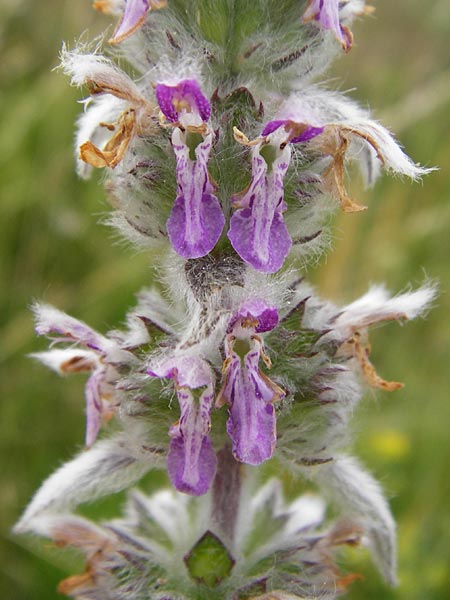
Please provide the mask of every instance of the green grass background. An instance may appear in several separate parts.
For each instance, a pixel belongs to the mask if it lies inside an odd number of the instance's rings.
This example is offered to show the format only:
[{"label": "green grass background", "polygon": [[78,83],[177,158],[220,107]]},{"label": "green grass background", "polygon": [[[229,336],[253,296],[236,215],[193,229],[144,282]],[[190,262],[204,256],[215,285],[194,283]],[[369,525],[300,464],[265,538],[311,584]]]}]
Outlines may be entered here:
[{"label": "green grass background", "polygon": [[[382,376],[406,382],[406,388],[393,394],[368,394],[354,418],[356,452],[384,486],[398,523],[400,586],[392,591],[383,584],[368,561],[357,552],[348,553],[346,568],[364,573],[365,580],[354,583],[347,597],[351,600],[442,600],[450,596],[449,429],[450,300],[449,285],[450,227],[450,133],[450,7],[447,0],[377,0],[375,15],[355,24],[355,48],[330,71],[344,90],[356,88],[352,95],[373,108],[374,114],[394,131],[415,161],[441,167],[421,184],[384,178],[369,192],[356,185],[353,193],[370,208],[366,213],[338,216],[335,225],[334,252],[308,273],[325,296],[340,302],[348,302],[367,289],[370,282],[385,282],[395,292],[428,277],[440,281],[441,293],[429,318],[402,327],[393,323],[372,333],[373,360]],[[26,358],[27,353],[46,347],[43,341],[35,339],[29,305],[34,298],[48,301],[104,331],[120,322],[138,289],[152,281],[149,257],[114,243],[110,231],[96,223],[107,207],[98,177],[87,183],[79,181],[73,173],[72,140],[80,93],[70,88],[63,75],[53,72],[62,38],[71,43],[87,28],[91,34],[102,31],[107,21],[90,10],[89,0],[0,0],[0,104],[0,175],[1,197],[0,242],[0,378],[1,394],[0,437],[1,482],[0,495],[0,598],[7,600],[50,600],[58,598],[56,582],[82,566],[36,541],[11,536],[10,528],[41,481],[79,448],[84,434],[83,382],[76,378],[65,381]],[[113,509],[106,501],[100,508],[109,515]]]}]

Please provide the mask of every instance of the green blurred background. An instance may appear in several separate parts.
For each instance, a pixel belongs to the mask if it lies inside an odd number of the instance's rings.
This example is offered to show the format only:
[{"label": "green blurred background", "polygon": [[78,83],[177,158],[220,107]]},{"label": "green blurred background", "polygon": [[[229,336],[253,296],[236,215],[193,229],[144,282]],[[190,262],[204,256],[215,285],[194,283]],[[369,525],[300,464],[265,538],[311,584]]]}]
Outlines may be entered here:
[{"label": "green blurred background", "polygon": [[[395,292],[430,278],[440,281],[442,291],[429,317],[402,328],[394,323],[372,333],[373,359],[381,376],[406,382],[406,388],[393,394],[368,393],[354,419],[356,453],[383,484],[398,523],[400,587],[392,591],[382,583],[366,557],[352,551],[345,562],[348,569],[364,573],[365,580],[354,583],[347,597],[351,600],[441,600],[450,596],[449,428],[450,300],[449,290],[450,222],[450,6],[447,0],[377,0],[375,14],[354,24],[355,48],[330,71],[331,83],[345,90],[356,88],[352,95],[372,107],[375,116],[392,129],[416,162],[441,168],[418,184],[383,177],[372,191],[364,191],[356,183],[353,193],[370,208],[366,213],[339,216],[334,227],[334,251],[308,274],[326,297],[341,302],[351,301],[372,283],[385,282]],[[151,281],[149,257],[117,243],[109,230],[96,222],[107,208],[99,176],[87,183],[78,181],[73,171],[72,139],[80,92],[70,88],[64,76],[51,70],[57,63],[62,38],[70,44],[87,28],[90,35],[101,32],[108,22],[91,10],[89,0],[0,0],[0,79],[1,83],[0,160],[1,211],[0,234],[1,309],[0,314],[1,417],[0,421],[1,491],[0,597],[6,600],[50,600],[62,597],[56,591],[57,582],[80,567],[45,545],[9,534],[12,525],[42,480],[79,448],[84,435],[83,380],[75,378],[65,381],[26,358],[27,353],[45,348],[45,343],[34,336],[29,304],[34,298],[48,301],[103,331],[120,323],[137,290]],[[107,501],[102,508],[108,515],[113,511]]]}]

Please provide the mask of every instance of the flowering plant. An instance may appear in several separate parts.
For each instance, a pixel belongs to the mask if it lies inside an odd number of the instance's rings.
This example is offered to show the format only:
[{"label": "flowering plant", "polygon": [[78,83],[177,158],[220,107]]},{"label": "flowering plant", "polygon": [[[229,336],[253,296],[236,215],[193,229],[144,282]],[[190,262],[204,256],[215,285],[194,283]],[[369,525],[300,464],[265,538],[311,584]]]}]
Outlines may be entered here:
[{"label": "flowering plant", "polygon": [[[131,77],[97,47],[62,50],[62,67],[75,85],[84,86],[90,95],[79,122],[76,143],[78,173],[86,178],[94,168],[106,170],[106,185],[114,210],[108,221],[129,240],[149,250],[161,284],[141,291],[123,329],[102,334],[49,305],[35,304],[36,331],[52,340],[52,349],[33,356],[60,373],[86,372],[86,450],[45,480],[16,527],[18,532],[31,531],[80,549],[86,557],[86,571],[61,582],[60,591],[75,598],[150,599],[253,599],[336,598],[355,577],[342,574],[335,564],[336,547],[361,543],[369,546],[380,571],[389,582],[395,583],[395,526],[379,485],[346,451],[349,419],[366,386],[392,391],[402,386],[379,377],[369,358],[368,327],[384,321],[408,320],[424,313],[436,293],[431,285],[393,297],[381,286],[373,286],[362,298],[342,308],[320,298],[302,276],[307,263],[329,247],[328,217],[336,208],[348,213],[365,209],[346,192],[346,164],[354,161],[370,186],[382,168],[416,179],[427,172],[405,155],[389,132],[343,94],[327,90],[317,82],[336,54],[352,49],[352,19],[371,10],[361,0],[283,1],[169,0],[95,0],[94,8],[117,16],[118,23],[109,43],[130,66]],[[149,497],[132,491],[123,519],[96,526],[74,512],[81,503],[128,488],[149,471],[166,469],[170,486]],[[335,523],[326,523],[322,499],[306,494],[291,503],[285,499],[281,483],[285,475],[312,481],[340,512]],[[103,434],[112,420],[117,426],[114,434]],[[264,463],[279,477],[268,478]]]}]

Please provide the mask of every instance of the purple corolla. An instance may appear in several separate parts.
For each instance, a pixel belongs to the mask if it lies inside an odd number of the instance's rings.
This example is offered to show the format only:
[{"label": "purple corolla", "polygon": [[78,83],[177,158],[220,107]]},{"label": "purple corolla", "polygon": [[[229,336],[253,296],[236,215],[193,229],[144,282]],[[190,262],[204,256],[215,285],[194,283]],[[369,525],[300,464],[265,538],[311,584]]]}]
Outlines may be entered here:
[{"label": "purple corolla", "polygon": [[286,209],[284,198],[284,180],[291,158],[289,143],[304,143],[323,132],[323,128],[294,122],[290,120],[278,120],[267,123],[260,138],[252,146],[252,176],[248,188],[230,200],[236,209],[231,218],[228,236],[234,249],[244,261],[257,270],[268,273],[277,272],[282,266],[293,244],[283,218],[283,213]]},{"label": "purple corolla", "polygon": [[159,83],[156,87],[156,96],[162,113],[173,126],[172,142],[176,160],[177,196],[167,223],[167,232],[173,249],[181,256],[188,259],[197,258],[207,255],[215,246],[221,234],[225,221],[219,202],[214,194],[215,188],[209,176],[207,166],[212,146],[213,135],[206,125],[210,115],[210,104],[195,80],[184,80],[173,86]]},{"label": "purple corolla", "polygon": [[309,0],[308,5],[303,15],[303,21],[307,22],[315,20],[325,29],[333,31],[342,45],[343,49],[347,52],[351,49],[353,41],[353,36],[348,27],[341,25],[339,15],[339,0]]},{"label": "purple corolla", "polygon": [[257,465],[271,458],[276,444],[276,418],[273,403],[284,397],[284,391],[259,370],[259,361],[261,357],[268,368],[271,361],[264,352],[263,342],[259,334],[273,329],[278,324],[278,313],[276,308],[259,299],[253,299],[244,303],[230,321],[226,338],[225,347],[226,358],[223,367],[225,380],[216,402],[216,406],[227,404],[229,412],[227,430],[232,442],[232,451],[236,460],[252,465]]},{"label": "purple corolla", "polygon": [[130,36],[144,24],[147,14],[151,9],[157,9],[165,7],[167,3],[166,0],[126,0],[124,11],[113,35],[109,42],[113,44],[116,44],[121,42]]},{"label": "purple corolla", "polygon": [[208,364],[200,358],[183,356],[166,360],[161,366],[149,370],[150,375],[163,378],[173,378],[180,409],[180,419],[170,427],[169,434],[171,438],[167,462],[167,467],[170,481],[177,490],[193,495],[202,495],[207,492],[215,475],[217,460],[209,435],[211,424],[210,415],[214,398],[214,383],[212,371]]}]

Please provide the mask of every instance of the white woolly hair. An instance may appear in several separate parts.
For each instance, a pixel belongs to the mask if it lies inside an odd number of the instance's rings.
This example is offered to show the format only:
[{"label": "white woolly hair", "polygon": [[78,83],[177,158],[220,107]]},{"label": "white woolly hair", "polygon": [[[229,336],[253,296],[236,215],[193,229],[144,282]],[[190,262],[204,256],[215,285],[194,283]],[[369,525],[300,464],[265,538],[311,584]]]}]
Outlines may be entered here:
[{"label": "white woolly hair", "polygon": [[370,118],[369,112],[361,107],[342,93],[326,90],[319,86],[311,86],[294,93],[281,105],[275,118],[291,119],[297,121],[310,123],[314,126],[335,125],[345,127],[351,134],[353,130],[351,154],[362,166],[362,174],[366,176],[366,183],[371,184],[376,177],[376,172],[368,179],[366,167],[362,164],[368,159],[361,153],[363,148],[368,148],[373,160],[376,155],[376,151],[361,135],[373,139],[378,148],[384,167],[394,173],[407,176],[413,179],[417,179],[433,170],[416,165],[403,151],[390,132],[378,122]]},{"label": "white woolly hair", "polygon": [[314,479],[321,485],[321,489],[326,496],[330,496],[340,507],[344,515],[351,515],[353,519],[359,519],[363,527],[370,548],[381,573],[390,584],[395,585],[396,581],[396,527],[387,502],[377,481],[368,473],[364,469],[354,457],[342,456],[335,460],[320,467],[314,472]]},{"label": "white woolly hair", "polygon": [[56,349],[45,352],[40,352],[29,354],[29,357],[37,360],[60,375],[67,375],[68,371],[63,370],[62,366],[66,363],[74,359],[86,359],[93,366],[99,364],[99,356],[93,351],[76,348],[73,349],[69,348],[66,349]]},{"label": "white woolly hair", "polygon": [[121,490],[130,487],[152,468],[161,467],[161,459],[156,455],[142,450],[142,444],[145,444],[145,433],[141,431],[132,436],[123,434],[110,439],[97,442],[88,452],[83,451],[73,459],[62,466],[45,481],[34,496],[15,528],[16,533],[21,533],[34,530],[34,520],[38,517],[50,513],[61,513],[73,508],[84,502],[90,501]]},{"label": "white woolly hair", "polygon": [[352,329],[363,328],[376,323],[395,319],[399,320],[403,318],[412,319],[425,314],[430,307],[437,294],[437,285],[427,284],[413,292],[406,292],[393,297],[383,285],[373,286],[362,297],[346,306],[340,308],[330,303],[313,298],[307,303],[303,323],[304,327],[320,330],[331,328],[332,329],[321,341],[350,334]]}]

